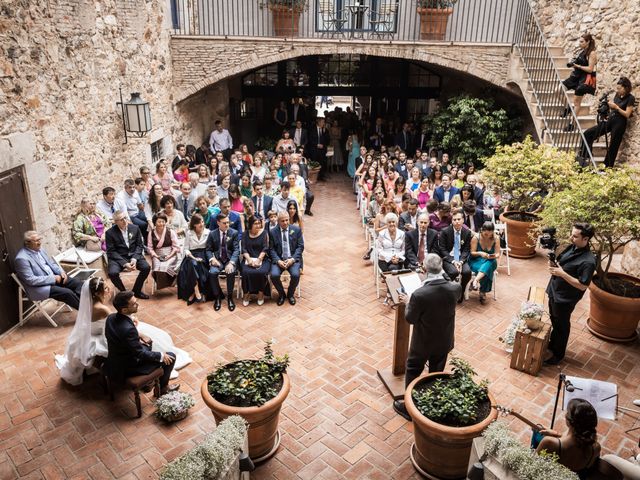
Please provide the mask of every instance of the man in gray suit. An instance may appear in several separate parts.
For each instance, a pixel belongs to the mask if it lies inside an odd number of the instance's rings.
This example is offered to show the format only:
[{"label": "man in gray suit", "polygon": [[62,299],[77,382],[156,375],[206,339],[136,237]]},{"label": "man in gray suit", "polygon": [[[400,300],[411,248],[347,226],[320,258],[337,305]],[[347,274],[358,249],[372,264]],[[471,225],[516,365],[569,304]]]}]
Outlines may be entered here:
[{"label": "man in gray suit", "polygon": [[194,209],[195,201],[197,197],[192,188],[191,184],[188,182],[183,182],[180,187],[180,194],[175,195],[176,204],[175,208],[183,213],[187,221],[189,221]]},{"label": "man in gray suit", "polygon": [[[407,361],[405,377],[405,386],[409,385],[413,380],[422,374],[426,363],[429,363],[429,373],[444,371],[448,354],[454,348],[455,320],[455,310],[458,299],[462,293],[460,284],[448,281],[444,277],[442,266],[442,260],[439,255],[431,253],[425,256],[424,266],[427,276],[421,287],[414,291],[411,296],[401,295],[400,299],[403,303],[408,303],[405,314],[406,321],[413,325],[413,329]],[[393,404],[394,410],[409,421],[411,420],[403,401],[397,399]]]},{"label": "man in gray suit", "polygon": [[18,252],[15,259],[15,271],[25,289],[30,300],[39,301],[51,298],[65,303],[76,310],[79,308],[80,295],[82,287],[82,282],[68,276],[60,266],[48,256],[41,246],[42,238],[36,231],[27,231],[24,235],[24,241],[25,247]]}]

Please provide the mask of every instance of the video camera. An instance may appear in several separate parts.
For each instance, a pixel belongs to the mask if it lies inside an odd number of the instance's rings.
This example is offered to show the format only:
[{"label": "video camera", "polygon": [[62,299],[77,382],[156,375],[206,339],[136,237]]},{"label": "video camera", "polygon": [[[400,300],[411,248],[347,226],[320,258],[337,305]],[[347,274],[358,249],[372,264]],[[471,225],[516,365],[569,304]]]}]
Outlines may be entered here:
[{"label": "video camera", "polygon": [[598,103],[597,112],[598,116],[602,119],[606,119],[609,115],[610,109],[608,102],[609,102],[609,91],[601,96]]},{"label": "video camera", "polygon": [[542,234],[539,238],[540,244],[542,248],[550,251],[547,255],[549,260],[553,265],[557,265],[555,250],[557,250],[558,244],[556,237],[556,228],[552,227],[547,227],[542,230]]}]

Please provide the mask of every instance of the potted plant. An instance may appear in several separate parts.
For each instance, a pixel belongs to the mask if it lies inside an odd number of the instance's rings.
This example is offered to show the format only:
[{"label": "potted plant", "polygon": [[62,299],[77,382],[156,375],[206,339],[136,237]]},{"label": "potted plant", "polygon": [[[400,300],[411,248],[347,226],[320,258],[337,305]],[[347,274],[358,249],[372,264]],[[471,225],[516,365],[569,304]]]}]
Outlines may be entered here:
[{"label": "potted plant", "polygon": [[500,215],[500,220],[507,224],[509,255],[518,258],[532,258],[535,254],[535,222],[538,218],[533,212],[539,211],[543,199],[551,192],[557,192],[568,185],[569,179],[576,174],[576,164],[572,154],[560,151],[548,145],[537,145],[529,135],[523,142],[499,147],[494,155],[486,159],[483,176],[490,185],[501,194],[503,199],[509,199],[506,211]]},{"label": "potted plant", "polygon": [[299,18],[302,11],[306,8],[307,0],[268,0],[268,7],[272,12],[275,36],[280,37],[294,37],[298,36],[299,30]]},{"label": "potted plant", "polygon": [[568,189],[555,193],[545,200],[540,225],[556,227],[559,238],[567,238],[574,222],[588,222],[594,227],[595,235],[590,244],[596,259],[596,274],[590,285],[590,310],[587,325],[590,331],[598,337],[612,341],[633,341],[637,335],[636,331],[640,317],[640,278],[611,271],[613,256],[629,242],[640,239],[640,185],[633,170],[624,169],[609,169],[599,174],[589,171],[585,171],[570,179]]},{"label": "potted plant", "polygon": [[264,354],[260,359],[237,360],[230,363],[218,365],[214,371],[208,374],[201,387],[201,394],[205,403],[211,410],[217,423],[232,415],[241,415],[249,425],[248,439],[249,445],[249,456],[256,462],[265,460],[274,454],[280,442],[278,427],[280,409],[290,390],[290,382],[285,370],[289,364],[288,354],[280,357],[274,355],[272,348],[272,341],[267,341],[264,350]]},{"label": "potted plant", "polygon": [[448,21],[448,17],[452,14],[454,6],[458,0],[418,0],[417,12],[420,16],[420,35],[421,40],[444,40]]},{"label": "potted plant", "polygon": [[172,422],[183,419],[188,415],[188,410],[196,404],[191,394],[177,391],[173,391],[159,397],[155,403],[157,408],[156,415],[159,418],[167,422]]},{"label": "potted plant", "polygon": [[310,159],[307,163],[308,169],[308,180],[310,184],[315,184],[317,181],[319,173],[321,169],[321,166],[319,162],[311,160]]},{"label": "potted plant", "polygon": [[479,383],[474,382],[475,373],[469,363],[459,358],[453,357],[450,362],[453,367],[453,373],[433,373],[424,375],[414,380],[407,388],[405,394],[405,403],[407,410],[413,421],[415,443],[412,447],[411,458],[416,468],[420,471],[439,478],[448,479],[464,478],[471,450],[472,441],[497,417],[497,412],[492,406],[493,400],[488,390],[488,383],[485,379]]}]

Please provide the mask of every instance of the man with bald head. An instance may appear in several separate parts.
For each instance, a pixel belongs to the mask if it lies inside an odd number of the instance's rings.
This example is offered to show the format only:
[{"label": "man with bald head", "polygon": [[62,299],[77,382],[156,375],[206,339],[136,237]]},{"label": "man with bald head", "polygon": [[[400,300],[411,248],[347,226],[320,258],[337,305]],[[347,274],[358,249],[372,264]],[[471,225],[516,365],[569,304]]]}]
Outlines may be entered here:
[{"label": "man with bald head", "polygon": [[[289,214],[285,211],[278,212],[278,225],[270,230],[269,234],[270,238],[270,256],[272,261],[271,278],[274,285],[279,295],[277,306],[284,304],[286,297],[291,305],[295,305],[296,302],[294,294],[300,279],[300,270],[302,262],[302,255],[304,248],[304,244],[302,234],[300,228],[294,225],[289,225]],[[289,271],[290,277],[290,281],[286,295],[280,278],[283,271]]]},{"label": "man with bald head", "polygon": [[24,235],[24,247],[16,254],[15,265],[16,274],[24,287],[30,300],[39,301],[51,298],[65,303],[76,310],[79,308],[79,302],[82,286],[82,282],[68,276],[56,262],[49,257],[42,247],[42,238],[37,231],[27,231]]},{"label": "man with bald head", "polygon": [[417,227],[405,234],[405,257],[410,268],[415,270],[421,267],[425,258],[428,253],[438,253],[438,232],[433,229],[429,228],[429,216],[426,212],[418,215],[417,223]]}]

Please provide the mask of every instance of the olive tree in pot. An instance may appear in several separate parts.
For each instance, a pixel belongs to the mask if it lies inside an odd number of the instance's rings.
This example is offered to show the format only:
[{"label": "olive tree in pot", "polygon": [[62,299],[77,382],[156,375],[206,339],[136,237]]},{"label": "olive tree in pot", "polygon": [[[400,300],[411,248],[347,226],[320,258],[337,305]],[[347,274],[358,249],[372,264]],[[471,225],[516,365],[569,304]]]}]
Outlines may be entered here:
[{"label": "olive tree in pot", "polygon": [[488,382],[484,380],[476,384],[473,379],[475,373],[469,363],[454,356],[449,363],[453,366],[453,373],[433,373],[424,375],[414,380],[407,388],[405,395],[405,405],[413,421],[415,443],[411,448],[411,459],[417,470],[424,474],[443,479],[457,479],[465,477],[473,439],[479,436],[490,423],[497,418],[497,411],[491,406],[494,402],[488,390]]},{"label": "olive tree in pot", "polygon": [[570,153],[560,151],[548,145],[537,145],[529,135],[523,142],[499,147],[494,155],[486,159],[483,175],[488,185],[499,193],[503,199],[507,199],[507,207],[500,216],[500,220],[507,224],[510,255],[516,258],[530,258],[535,256],[535,222],[538,218],[533,212],[537,212],[544,198],[551,192],[558,192],[567,185],[570,178],[576,174],[577,164]]},{"label": "olive tree in pot", "polygon": [[267,341],[265,347],[263,356],[258,359],[238,360],[230,363],[218,365],[215,371],[208,374],[201,387],[201,394],[205,403],[211,410],[217,423],[233,415],[239,415],[245,419],[249,425],[248,438],[250,458],[257,463],[267,459],[274,455],[280,443],[280,435],[278,429],[280,409],[290,390],[290,382],[286,370],[290,360],[287,354],[280,357],[274,355],[272,348],[272,341]]},{"label": "olive tree in pot", "polygon": [[445,38],[448,21],[449,16],[453,13],[453,7],[459,0],[418,0],[418,4],[417,11],[420,16],[420,36],[421,40],[444,40]]},{"label": "olive tree in pot", "polygon": [[606,340],[623,342],[635,340],[640,313],[640,279],[611,270],[614,255],[631,241],[640,239],[640,184],[630,169],[609,170],[600,174],[588,171],[583,171],[569,180],[569,187],[548,197],[544,202],[544,210],[540,211],[541,226],[556,227],[559,237],[568,237],[573,224],[577,222],[588,222],[594,227],[595,234],[590,244],[596,259],[596,274],[590,285],[590,311],[587,326],[593,334]]}]

